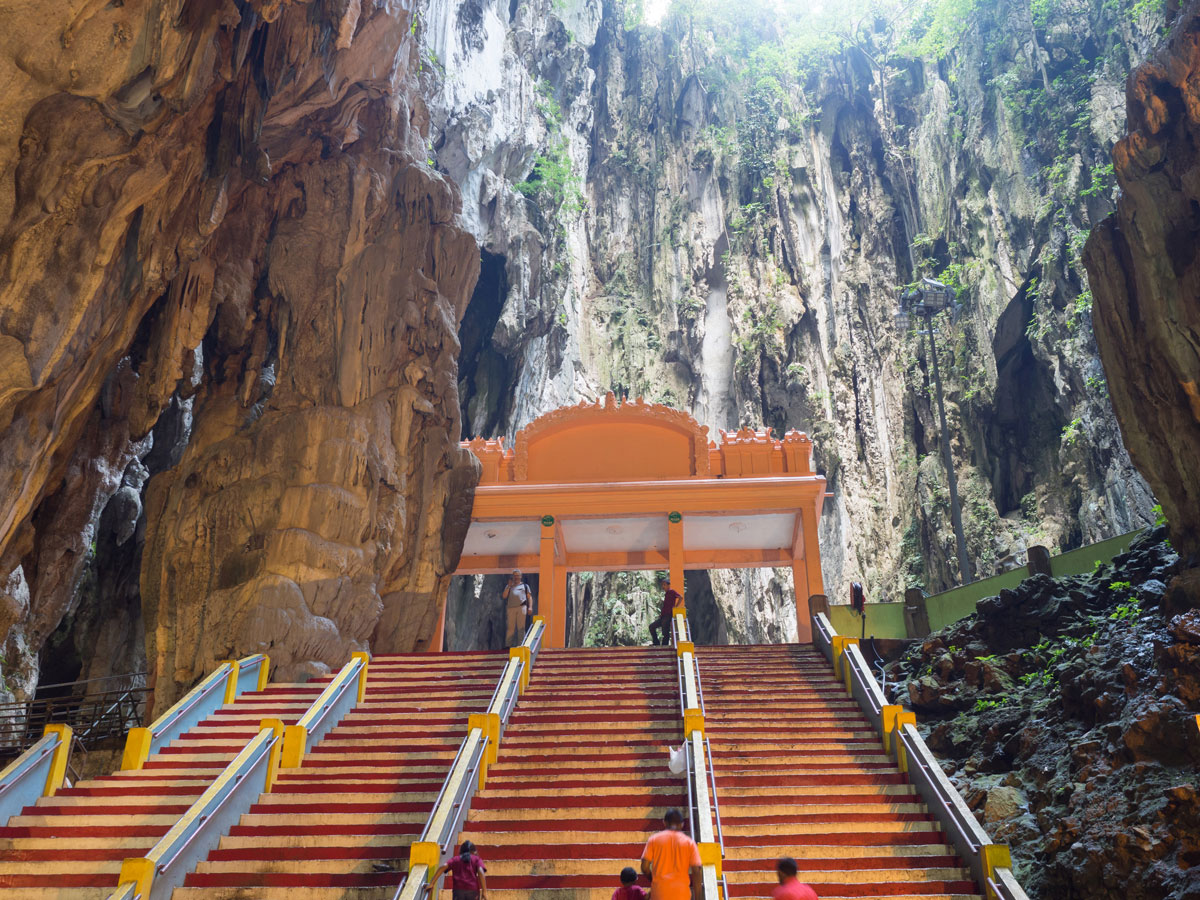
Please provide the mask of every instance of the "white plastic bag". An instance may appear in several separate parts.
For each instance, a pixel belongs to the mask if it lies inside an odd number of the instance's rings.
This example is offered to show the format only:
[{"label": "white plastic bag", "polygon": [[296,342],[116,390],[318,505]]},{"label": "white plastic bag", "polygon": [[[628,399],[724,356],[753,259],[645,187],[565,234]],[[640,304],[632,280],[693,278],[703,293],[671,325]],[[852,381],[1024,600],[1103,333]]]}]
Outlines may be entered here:
[{"label": "white plastic bag", "polygon": [[686,746],[682,744],[679,748],[670,750],[669,765],[669,769],[672,774],[684,774],[687,765],[686,756]]}]

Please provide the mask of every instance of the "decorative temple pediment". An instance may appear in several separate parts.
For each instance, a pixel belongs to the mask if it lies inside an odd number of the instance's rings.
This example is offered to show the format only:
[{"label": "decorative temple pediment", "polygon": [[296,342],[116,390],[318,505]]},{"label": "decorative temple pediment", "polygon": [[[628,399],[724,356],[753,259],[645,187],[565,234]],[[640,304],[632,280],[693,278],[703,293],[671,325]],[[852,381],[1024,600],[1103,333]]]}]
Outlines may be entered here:
[{"label": "decorative temple pediment", "polygon": [[534,482],[601,482],[651,480],[710,476],[707,429],[686,413],[660,404],[647,403],[640,398],[620,402],[610,391],[603,400],[558,409],[543,415],[516,434],[514,457],[514,480]]},{"label": "decorative temple pediment", "polygon": [[771,429],[720,431],[720,445],[708,439],[708,429],[685,412],[639,399],[620,401],[610,392],[601,400],[560,408],[543,415],[517,433],[513,447],[507,447],[503,438],[486,440],[478,438],[464,444],[479,458],[483,468],[481,484],[516,482],[551,484],[576,484],[781,475],[812,475],[812,443],[806,434],[791,429],[781,439],[773,437]]}]

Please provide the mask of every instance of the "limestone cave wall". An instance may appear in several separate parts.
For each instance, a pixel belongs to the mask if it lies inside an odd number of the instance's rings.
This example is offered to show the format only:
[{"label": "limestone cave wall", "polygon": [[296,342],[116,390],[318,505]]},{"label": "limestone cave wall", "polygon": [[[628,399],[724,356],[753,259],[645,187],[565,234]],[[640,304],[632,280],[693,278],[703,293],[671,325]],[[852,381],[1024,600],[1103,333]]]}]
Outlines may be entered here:
[{"label": "limestone cave wall", "polygon": [[[543,411],[612,389],[683,407],[712,429],[761,424],[809,431],[833,493],[820,525],[827,592],[840,599],[853,579],[864,583],[872,599],[899,599],[906,587],[945,590],[959,577],[928,351],[917,324],[894,319],[900,289],[926,275],[956,287],[962,310],[935,323],[971,567],[979,578],[1022,563],[1031,543],[1067,550],[1153,522],[1154,497],[1124,448],[1092,329],[1092,293],[1081,252],[1090,228],[1113,210],[1116,193],[1109,151],[1123,130],[1125,77],[1158,43],[1170,9],[1154,4],[1097,0],[971,2],[948,4],[849,3],[811,19],[809,31],[788,34],[769,3],[679,3],[658,27],[638,21],[639,4],[607,0],[430,0],[416,28],[438,85],[430,100],[434,159],[464,193],[464,221],[484,249],[484,275],[469,307],[460,385],[466,434],[512,434]],[[779,571],[749,578],[697,573],[694,584],[718,635],[791,634],[790,573]]]},{"label": "limestone cave wall", "polygon": [[429,166],[426,80],[409,4],[358,0],[128,0],[124,3],[6,4],[0,16],[0,318],[0,624],[5,692],[23,700],[35,691],[40,662],[59,679],[149,667],[159,709],[219,659],[266,650],[286,681],[342,664],[354,649],[406,650],[428,642],[464,531],[478,464],[458,450],[457,331],[481,267],[476,242],[459,224],[459,189]]},{"label": "limestone cave wall", "polygon": [[1121,191],[1115,210],[1093,233],[1086,248],[1088,271],[1096,293],[1096,338],[1112,390],[1112,399],[1130,454],[1159,497],[1176,548],[1194,563],[1200,553],[1200,285],[1197,235],[1200,230],[1200,118],[1195,73],[1200,66],[1200,4],[1190,3],[1183,7],[1164,47],[1129,75],[1126,134],[1113,149],[1113,161]]}]

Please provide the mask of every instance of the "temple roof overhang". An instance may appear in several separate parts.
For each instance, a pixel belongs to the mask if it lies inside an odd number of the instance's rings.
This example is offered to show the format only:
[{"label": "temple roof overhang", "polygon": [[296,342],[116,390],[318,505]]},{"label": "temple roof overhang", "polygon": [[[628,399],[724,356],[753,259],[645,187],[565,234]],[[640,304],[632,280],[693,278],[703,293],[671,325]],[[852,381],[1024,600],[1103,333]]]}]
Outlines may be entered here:
[{"label": "temple roof overhang", "polygon": [[536,570],[552,539],[555,565],[573,571],[668,569],[674,538],[686,569],[785,566],[818,554],[815,529],[825,495],[825,478],[812,470],[812,441],[802,432],[790,431],[776,439],[769,430],[721,431],[719,443],[708,440],[708,430],[684,412],[638,400],[619,403],[610,393],[603,401],[562,408],[542,416],[517,434],[512,448],[501,439],[463,442],[480,459],[483,469],[458,573],[500,573],[516,568]]}]

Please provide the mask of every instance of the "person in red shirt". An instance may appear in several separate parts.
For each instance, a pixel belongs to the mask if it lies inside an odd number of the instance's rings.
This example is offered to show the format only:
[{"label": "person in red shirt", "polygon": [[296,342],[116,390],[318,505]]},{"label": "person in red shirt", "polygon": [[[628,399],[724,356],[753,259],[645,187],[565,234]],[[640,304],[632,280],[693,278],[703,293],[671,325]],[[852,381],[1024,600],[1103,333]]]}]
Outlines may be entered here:
[{"label": "person in red shirt", "polygon": [[432,879],[434,883],[448,870],[451,874],[452,900],[486,900],[486,880],[485,875],[486,867],[480,858],[475,853],[476,846],[469,840],[461,843],[459,856],[453,858],[437,869]]},{"label": "person in red shirt", "polygon": [[646,900],[650,896],[643,888],[636,884],[638,875],[633,867],[625,867],[620,874],[621,886],[613,892],[611,900]]},{"label": "person in red shirt", "polygon": [[810,886],[799,881],[797,877],[797,865],[794,859],[789,857],[783,857],[777,861],[777,874],[779,886],[773,889],[772,900],[818,900],[818,896]]},{"label": "person in red shirt", "polygon": [[660,607],[659,618],[650,624],[649,628],[653,644],[657,646],[666,644],[670,635],[671,621],[675,608],[683,605],[683,598],[678,592],[672,589],[669,577],[663,576],[658,579],[658,585],[664,589],[664,597]]},{"label": "person in red shirt", "polygon": [[679,809],[670,809],[664,817],[665,829],[651,836],[644,849],[641,860],[641,872],[651,877],[650,900],[699,900],[701,887],[701,863],[698,848],[694,841],[682,832],[683,818]]}]

